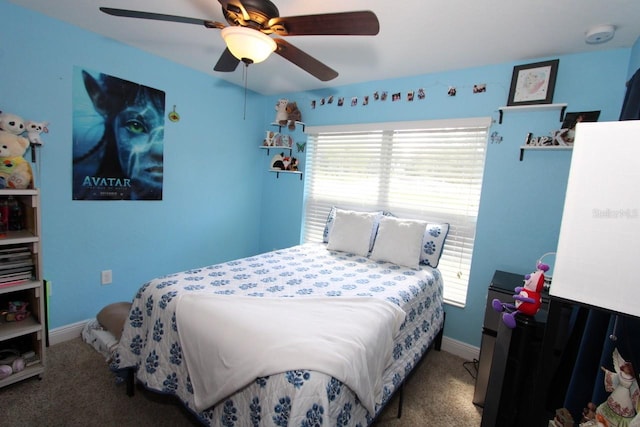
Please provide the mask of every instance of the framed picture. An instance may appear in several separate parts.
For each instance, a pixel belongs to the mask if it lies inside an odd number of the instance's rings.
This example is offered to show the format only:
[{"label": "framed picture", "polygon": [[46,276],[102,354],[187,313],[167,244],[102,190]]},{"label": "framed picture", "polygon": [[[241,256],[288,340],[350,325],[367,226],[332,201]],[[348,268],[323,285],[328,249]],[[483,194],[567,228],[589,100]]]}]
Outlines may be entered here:
[{"label": "framed picture", "polygon": [[552,102],[559,62],[559,60],[554,60],[515,66],[513,71],[508,101],[507,105],[512,106],[542,104],[548,104]]}]

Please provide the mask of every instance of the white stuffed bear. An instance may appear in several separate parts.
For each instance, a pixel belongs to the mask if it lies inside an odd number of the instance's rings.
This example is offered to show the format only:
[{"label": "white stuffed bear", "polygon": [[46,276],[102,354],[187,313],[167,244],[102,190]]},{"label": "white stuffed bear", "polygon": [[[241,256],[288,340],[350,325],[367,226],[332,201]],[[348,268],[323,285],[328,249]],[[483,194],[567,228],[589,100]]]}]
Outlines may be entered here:
[{"label": "white stuffed bear", "polygon": [[0,130],[0,188],[12,188],[21,189],[30,188],[33,176],[30,163],[25,160],[23,156],[30,144],[27,138],[2,130]]},{"label": "white stuffed bear", "polygon": [[19,135],[25,132],[26,129],[24,120],[20,117],[16,115],[0,111],[0,129],[15,135]]},{"label": "white stuffed bear", "polygon": [[288,121],[288,114],[287,110],[288,100],[289,99],[281,98],[276,105],[275,108],[277,112],[275,122],[281,125],[287,125]]},{"label": "white stuffed bear", "polygon": [[48,133],[48,122],[41,122],[27,121],[26,124],[27,137],[30,143],[34,145],[42,145],[43,143],[40,137],[41,132]]}]

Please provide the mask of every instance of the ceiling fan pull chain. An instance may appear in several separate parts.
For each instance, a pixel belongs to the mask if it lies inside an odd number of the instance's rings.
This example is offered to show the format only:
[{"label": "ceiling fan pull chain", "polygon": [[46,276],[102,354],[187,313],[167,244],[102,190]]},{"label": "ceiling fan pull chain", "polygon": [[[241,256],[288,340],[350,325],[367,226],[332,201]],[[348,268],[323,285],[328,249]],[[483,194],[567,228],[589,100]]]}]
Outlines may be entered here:
[{"label": "ceiling fan pull chain", "polygon": [[250,64],[246,63],[245,62],[245,66],[243,70],[244,90],[244,95],[243,120],[247,119],[246,118],[246,113],[247,95],[248,65]]}]

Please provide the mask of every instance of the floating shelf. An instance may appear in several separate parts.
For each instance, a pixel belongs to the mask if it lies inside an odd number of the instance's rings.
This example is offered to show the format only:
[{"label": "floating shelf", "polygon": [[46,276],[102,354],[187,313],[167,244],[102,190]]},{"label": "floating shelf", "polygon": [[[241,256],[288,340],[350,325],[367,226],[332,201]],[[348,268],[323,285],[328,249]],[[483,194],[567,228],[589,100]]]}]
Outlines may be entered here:
[{"label": "floating shelf", "polygon": [[574,146],[530,146],[524,145],[520,147],[520,161],[523,161],[524,151],[527,150],[552,151],[556,150],[559,151],[563,151],[572,150]]},{"label": "floating shelf", "polygon": [[261,146],[258,148],[267,150],[267,155],[269,155],[271,149],[278,150],[287,150],[291,153],[293,149],[293,147],[283,146]]},{"label": "floating shelf", "polygon": [[560,116],[559,120],[561,123],[564,119],[564,115],[566,111],[567,105],[566,103],[558,103],[556,104],[537,104],[533,105],[511,106],[507,106],[499,107],[499,124],[502,124],[503,118],[503,113],[506,111],[532,111],[553,110],[557,109],[560,110]]},{"label": "floating shelf", "polygon": [[300,176],[300,180],[302,180],[303,174],[303,172],[301,171],[296,171],[278,170],[270,170],[270,172],[276,173],[278,179],[280,173],[287,174],[297,174]]},{"label": "floating shelf", "polygon": [[[298,125],[302,127],[302,132],[305,132],[306,124],[306,123],[299,121],[295,121],[296,126],[298,126]],[[272,122],[271,124],[272,126],[276,126],[279,128],[279,132],[281,131],[283,127],[287,127],[289,125],[282,125],[277,122]]]}]

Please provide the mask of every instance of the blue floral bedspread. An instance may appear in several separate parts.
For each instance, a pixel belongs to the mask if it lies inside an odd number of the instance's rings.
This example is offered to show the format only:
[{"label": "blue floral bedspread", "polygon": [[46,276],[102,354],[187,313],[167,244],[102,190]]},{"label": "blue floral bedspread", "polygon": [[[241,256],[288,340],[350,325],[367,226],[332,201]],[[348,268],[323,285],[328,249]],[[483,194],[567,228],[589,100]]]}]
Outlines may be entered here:
[{"label": "blue floral bedspread", "polygon": [[184,361],[176,324],[175,306],[178,295],[184,292],[262,297],[364,296],[375,297],[395,303],[408,314],[394,343],[392,364],[385,370],[383,400],[376,403],[376,413],[382,409],[396,389],[421,358],[440,330],[444,322],[442,280],[439,270],[424,266],[416,270],[347,253],[327,250],[324,243],[308,243],[281,250],[157,278],[143,285],[135,296],[122,336],[112,358],[111,369],[118,374],[125,368],[136,367],[136,379],[150,390],[177,396],[205,425],[230,427],[241,426],[368,426],[375,417],[362,406],[353,392],[336,379],[317,371],[297,370],[260,378],[214,407],[199,412],[195,410],[192,385]]}]

